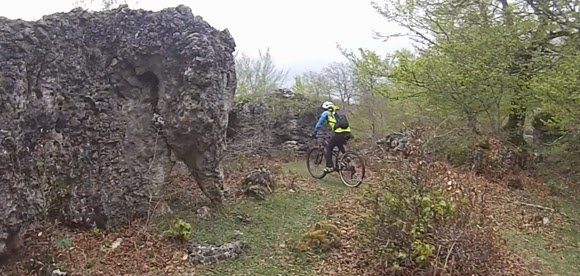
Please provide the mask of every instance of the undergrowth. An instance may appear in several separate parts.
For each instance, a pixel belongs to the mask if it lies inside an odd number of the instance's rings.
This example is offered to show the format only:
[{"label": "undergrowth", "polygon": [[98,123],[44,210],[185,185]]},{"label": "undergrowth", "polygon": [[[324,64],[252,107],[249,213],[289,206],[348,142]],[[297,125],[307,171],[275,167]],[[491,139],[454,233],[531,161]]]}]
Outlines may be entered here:
[{"label": "undergrowth", "polygon": [[365,197],[365,203],[372,212],[361,224],[364,242],[373,252],[373,263],[375,271],[387,271],[394,274],[411,275],[429,273],[464,275],[491,275],[501,270],[500,253],[494,242],[494,238],[478,228],[478,223],[470,213],[466,199],[452,200],[440,191],[425,185],[421,180],[421,176],[412,171],[397,173],[392,171],[383,177],[381,188],[367,191]]}]

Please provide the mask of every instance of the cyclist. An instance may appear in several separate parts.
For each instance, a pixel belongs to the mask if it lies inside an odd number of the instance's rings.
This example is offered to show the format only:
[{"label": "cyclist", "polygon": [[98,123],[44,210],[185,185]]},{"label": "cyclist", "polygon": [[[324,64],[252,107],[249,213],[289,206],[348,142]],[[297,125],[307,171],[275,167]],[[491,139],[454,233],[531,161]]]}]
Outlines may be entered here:
[{"label": "cyclist", "polygon": [[335,147],[338,147],[343,154],[345,150],[344,146],[351,137],[351,131],[350,127],[343,128],[335,127],[337,122],[335,116],[336,112],[340,109],[338,106],[329,101],[325,101],[321,106],[325,111],[321,114],[313,132],[311,133],[311,137],[315,138],[317,133],[322,127],[325,122],[327,122],[333,134],[329,140],[326,149],[325,155],[326,167],[324,170],[325,174],[334,171],[334,167],[332,157],[332,153]]}]

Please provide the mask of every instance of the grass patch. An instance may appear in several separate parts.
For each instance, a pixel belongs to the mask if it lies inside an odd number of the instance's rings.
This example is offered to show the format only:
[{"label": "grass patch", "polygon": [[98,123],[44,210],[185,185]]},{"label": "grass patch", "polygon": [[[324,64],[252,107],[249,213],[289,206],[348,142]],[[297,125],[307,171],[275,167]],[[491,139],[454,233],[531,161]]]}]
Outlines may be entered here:
[{"label": "grass patch", "polygon": [[299,161],[285,164],[281,171],[285,173],[293,174],[311,179],[310,183],[323,191],[328,195],[325,196],[334,196],[339,195],[343,192],[347,190],[352,189],[344,185],[341,181],[337,173],[335,172],[325,176],[323,179],[319,180],[313,179],[310,175],[306,166],[305,161]]},{"label": "grass patch", "polygon": [[[230,215],[221,217],[211,221],[198,221],[194,222],[193,236],[195,241],[213,244],[219,244],[239,239],[245,241],[250,247],[249,252],[243,257],[237,260],[222,262],[205,267],[204,272],[217,275],[271,275],[286,274],[290,272],[296,273],[313,274],[307,267],[302,267],[299,260],[289,259],[288,256],[292,255],[289,248],[294,243],[298,242],[304,232],[313,221],[321,220],[323,216],[316,211],[317,207],[323,200],[323,196],[303,193],[275,193],[262,202],[247,202],[242,204],[226,206],[226,210]],[[250,218],[251,222],[244,224],[236,219],[235,214],[240,214]]]},{"label": "grass patch", "polygon": [[[172,219],[180,218],[192,225],[191,239],[196,242],[218,245],[236,240],[243,240],[250,248],[242,258],[198,267],[201,275],[311,275],[315,274],[310,265],[306,254],[293,249],[298,243],[311,225],[326,218],[317,210],[326,203],[337,198],[346,190],[338,178],[330,177],[322,181],[311,179],[303,162],[288,163],[281,169],[281,173],[294,175],[307,180],[307,186],[292,192],[280,189],[262,201],[249,200],[241,203],[225,203],[224,208],[225,214],[209,220],[205,220],[198,218],[194,210],[181,210],[173,214]],[[249,218],[249,223],[240,221],[239,216]],[[164,221],[160,227],[168,227],[170,222]]]},{"label": "grass patch", "polygon": [[543,274],[548,275],[580,275],[580,240],[579,223],[580,219],[579,206],[578,202],[573,202],[566,200],[560,199],[557,208],[568,216],[568,221],[556,226],[556,230],[551,234],[542,232],[534,233],[524,233],[514,230],[503,231],[503,236],[507,239],[508,243],[511,247],[531,264],[539,263]]}]

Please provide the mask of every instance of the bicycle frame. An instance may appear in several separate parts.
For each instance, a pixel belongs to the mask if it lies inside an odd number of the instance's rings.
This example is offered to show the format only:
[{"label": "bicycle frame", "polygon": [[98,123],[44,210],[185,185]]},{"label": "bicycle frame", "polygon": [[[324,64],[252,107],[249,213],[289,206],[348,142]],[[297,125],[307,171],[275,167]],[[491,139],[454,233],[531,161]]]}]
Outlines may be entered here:
[{"label": "bicycle frame", "polygon": [[[338,171],[342,169],[339,163],[340,158],[341,154],[343,154],[347,152],[346,145],[344,145],[344,152],[340,151],[339,147],[335,147],[332,154],[334,167],[335,170]],[[328,144],[328,140],[323,138],[317,138],[317,146],[322,153],[326,154],[326,147]]]},{"label": "bicycle frame", "polygon": [[[332,154],[334,165],[334,171],[338,172],[340,178],[343,184],[350,187],[358,187],[362,182],[362,178],[363,180],[365,175],[364,160],[355,152],[349,151],[344,148],[344,152],[338,148],[334,148]],[[320,166],[324,160],[324,156],[327,152],[326,149],[328,144],[328,140],[319,138],[315,146],[312,146],[310,150],[308,151],[306,160],[309,173],[315,178],[322,179],[328,172],[313,171],[311,168]],[[349,172],[351,180],[353,176],[360,173],[360,177],[355,184],[351,183],[348,177]],[[360,165],[355,169],[351,162],[353,160],[357,160]],[[310,163],[311,159],[314,163]]]}]

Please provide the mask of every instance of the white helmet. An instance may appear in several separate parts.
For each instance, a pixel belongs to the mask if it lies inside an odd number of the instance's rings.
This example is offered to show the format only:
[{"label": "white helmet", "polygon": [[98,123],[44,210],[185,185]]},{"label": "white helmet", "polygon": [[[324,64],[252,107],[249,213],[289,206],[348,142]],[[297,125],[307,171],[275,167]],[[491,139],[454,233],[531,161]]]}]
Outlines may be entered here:
[{"label": "white helmet", "polygon": [[327,101],[323,103],[321,107],[324,109],[328,109],[332,107],[333,105],[333,103],[329,101]]}]

